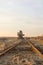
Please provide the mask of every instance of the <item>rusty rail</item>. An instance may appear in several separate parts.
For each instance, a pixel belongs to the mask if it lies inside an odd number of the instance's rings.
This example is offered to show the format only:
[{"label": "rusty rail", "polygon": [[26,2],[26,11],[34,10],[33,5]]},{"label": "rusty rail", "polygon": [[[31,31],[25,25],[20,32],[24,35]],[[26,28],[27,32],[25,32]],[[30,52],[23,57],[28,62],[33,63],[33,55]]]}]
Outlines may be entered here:
[{"label": "rusty rail", "polygon": [[[33,45],[33,43],[31,42],[31,40],[29,40],[29,42],[31,43],[30,45],[31,45],[33,52],[35,52],[39,57],[43,59],[43,56],[40,51]],[[27,40],[28,41],[28,40]]]},{"label": "rusty rail", "polygon": [[19,44],[22,40],[21,39],[15,42],[10,46],[6,49],[1,52],[0,55],[0,56],[4,54],[14,47]]}]

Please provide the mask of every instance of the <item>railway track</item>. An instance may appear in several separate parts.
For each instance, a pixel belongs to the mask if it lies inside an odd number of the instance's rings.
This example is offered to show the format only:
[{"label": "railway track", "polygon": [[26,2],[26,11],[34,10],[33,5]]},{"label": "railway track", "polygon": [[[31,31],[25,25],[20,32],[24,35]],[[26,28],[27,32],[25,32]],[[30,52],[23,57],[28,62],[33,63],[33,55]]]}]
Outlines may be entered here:
[{"label": "railway track", "polygon": [[[34,58],[34,54],[36,54],[36,56],[40,57],[42,60],[42,55],[37,49],[37,47],[36,49],[30,40],[29,41],[26,39],[20,40],[22,39],[19,40],[15,42],[10,46],[2,52],[0,53],[0,57],[1,61],[0,59],[0,65],[6,65],[6,64],[10,58],[13,58],[11,57],[15,55],[16,57],[16,54],[20,53],[22,51],[16,50],[15,49],[16,45],[17,46],[22,42],[24,42],[25,45],[25,41],[27,45],[27,43],[31,46],[32,50],[33,51],[28,51],[28,56],[30,52],[31,56],[32,54]],[[26,52],[22,50],[23,51],[22,54],[24,54],[23,57],[26,53]],[[33,52],[34,52],[34,53],[33,54]],[[28,57],[27,56],[27,58],[28,58]]]},{"label": "railway track", "polygon": [[31,47],[34,52],[35,53],[41,58],[43,59],[43,54],[41,54],[41,52],[36,48],[31,40],[27,41],[29,40],[25,40],[29,43],[30,42]]},{"label": "railway track", "polygon": [[[19,40],[15,42],[10,46],[4,50],[0,53],[0,56],[4,54],[17,45],[23,41],[23,40],[20,39],[21,40]],[[43,57],[40,51],[33,45],[32,41],[28,40],[30,41],[26,40],[24,40],[25,41],[30,44],[31,47],[34,52],[38,55],[43,58]],[[30,42],[31,43],[29,43],[29,42]]]},{"label": "railway track", "polygon": [[38,42],[31,39],[30,39],[33,45],[43,54],[43,43],[42,45]]},{"label": "railway track", "polygon": [[0,54],[0,56],[4,54],[14,47],[19,44],[22,40],[21,39],[17,41],[12,43],[12,45],[11,45],[7,48],[3,50]]}]

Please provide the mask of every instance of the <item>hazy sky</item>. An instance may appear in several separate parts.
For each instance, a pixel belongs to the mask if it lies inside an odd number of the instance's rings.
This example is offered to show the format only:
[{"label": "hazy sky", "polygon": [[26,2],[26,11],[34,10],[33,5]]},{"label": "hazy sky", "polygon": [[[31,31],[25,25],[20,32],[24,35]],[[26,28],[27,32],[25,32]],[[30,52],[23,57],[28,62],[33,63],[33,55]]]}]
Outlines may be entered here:
[{"label": "hazy sky", "polygon": [[24,32],[26,36],[35,36],[43,34],[43,0],[0,0],[0,36],[16,36],[18,31],[20,30],[24,30],[22,31]]}]

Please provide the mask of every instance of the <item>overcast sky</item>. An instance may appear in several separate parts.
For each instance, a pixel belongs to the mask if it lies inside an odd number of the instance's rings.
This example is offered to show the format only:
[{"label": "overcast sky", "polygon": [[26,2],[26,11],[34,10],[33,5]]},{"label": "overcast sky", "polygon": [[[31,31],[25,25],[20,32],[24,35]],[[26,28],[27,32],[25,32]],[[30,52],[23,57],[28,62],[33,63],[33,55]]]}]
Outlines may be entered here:
[{"label": "overcast sky", "polygon": [[24,32],[26,36],[35,36],[43,34],[43,0],[0,0],[0,36],[16,36],[18,31],[20,30],[24,30],[22,31]]}]

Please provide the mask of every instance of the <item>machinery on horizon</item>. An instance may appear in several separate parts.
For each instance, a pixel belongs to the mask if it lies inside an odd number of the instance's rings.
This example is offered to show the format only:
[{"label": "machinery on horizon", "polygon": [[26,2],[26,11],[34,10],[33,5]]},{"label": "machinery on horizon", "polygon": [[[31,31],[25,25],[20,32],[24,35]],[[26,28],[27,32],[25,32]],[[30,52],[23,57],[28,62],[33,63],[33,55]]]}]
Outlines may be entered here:
[{"label": "machinery on horizon", "polygon": [[21,29],[17,34],[19,39],[24,39],[23,35],[24,37],[24,35]]}]

